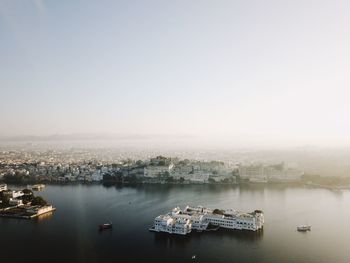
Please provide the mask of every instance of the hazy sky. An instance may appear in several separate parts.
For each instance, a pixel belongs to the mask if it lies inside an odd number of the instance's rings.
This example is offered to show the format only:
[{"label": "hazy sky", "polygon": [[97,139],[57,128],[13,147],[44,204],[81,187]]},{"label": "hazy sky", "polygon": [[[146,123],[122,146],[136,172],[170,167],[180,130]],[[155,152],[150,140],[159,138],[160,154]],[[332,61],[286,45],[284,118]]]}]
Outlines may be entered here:
[{"label": "hazy sky", "polygon": [[36,135],[86,133],[182,134],[224,138],[240,141],[258,141],[335,144],[350,142],[350,1],[346,0],[243,0],[239,1],[201,0],[118,1],[28,0],[0,0],[0,135]]}]

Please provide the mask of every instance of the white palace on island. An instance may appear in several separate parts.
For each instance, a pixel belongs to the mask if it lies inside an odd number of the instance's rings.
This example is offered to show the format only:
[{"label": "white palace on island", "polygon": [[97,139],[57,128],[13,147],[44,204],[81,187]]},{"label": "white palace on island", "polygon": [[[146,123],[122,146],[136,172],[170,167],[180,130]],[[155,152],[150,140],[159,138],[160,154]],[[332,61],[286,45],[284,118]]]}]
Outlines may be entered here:
[{"label": "white palace on island", "polygon": [[215,230],[219,228],[234,229],[240,230],[257,231],[261,230],[263,228],[264,220],[264,216],[262,210],[256,210],[249,213],[245,213],[230,209],[226,210],[216,209],[212,210],[201,206],[195,207],[186,206],[182,211],[179,207],[174,208],[171,212],[165,215],[160,215],[155,218],[154,225],[150,230],[156,232],[166,232],[172,234],[177,234],[184,235],[189,234],[193,230],[200,232],[206,230]]}]

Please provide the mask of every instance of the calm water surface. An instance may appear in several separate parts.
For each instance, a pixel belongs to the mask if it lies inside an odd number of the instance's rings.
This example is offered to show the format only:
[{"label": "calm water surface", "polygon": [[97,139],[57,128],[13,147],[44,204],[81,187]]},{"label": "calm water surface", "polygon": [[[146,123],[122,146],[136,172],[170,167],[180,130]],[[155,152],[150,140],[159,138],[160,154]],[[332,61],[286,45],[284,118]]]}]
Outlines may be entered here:
[{"label": "calm water surface", "polygon": [[[153,185],[134,187],[107,187],[100,185],[75,185],[71,186],[48,186],[40,193],[58,209],[53,215],[30,221],[0,218],[0,246],[1,262],[69,262],[326,262],[350,262],[350,190],[337,193],[328,190],[263,186],[228,187],[224,186],[175,186]],[[259,234],[236,231],[226,231],[194,233],[184,237],[148,232],[155,216],[169,211],[176,206],[185,206],[186,204],[203,205],[212,208],[232,208],[245,211],[261,209],[265,212],[265,224],[263,233]],[[113,230],[98,232],[98,225],[109,220],[114,224]],[[312,224],[312,232],[302,233],[296,231],[297,224]],[[192,255],[196,255],[196,259],[192,260]]]}]

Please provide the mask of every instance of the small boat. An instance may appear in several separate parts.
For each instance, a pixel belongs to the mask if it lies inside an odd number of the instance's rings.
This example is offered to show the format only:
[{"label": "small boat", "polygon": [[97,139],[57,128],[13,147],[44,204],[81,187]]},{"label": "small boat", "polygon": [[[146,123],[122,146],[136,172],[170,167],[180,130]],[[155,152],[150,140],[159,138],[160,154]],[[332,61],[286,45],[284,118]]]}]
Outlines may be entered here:
[{"label": "small boat", "polygon": [[111,229],[113,225],[111,224],[113,223],[106,223],[99,225],[99,230],[102,230]]},{"label": "small boat", "polygon": [[196,255],[194,255],[193,254],[192,259],[195,259],[196,257]]},{"label": "small boat", "polygon": [[297,229],[298,231],[302,232],[311,231],[311,226],[309,225],[300,225],[302,226],[298,226]]}]

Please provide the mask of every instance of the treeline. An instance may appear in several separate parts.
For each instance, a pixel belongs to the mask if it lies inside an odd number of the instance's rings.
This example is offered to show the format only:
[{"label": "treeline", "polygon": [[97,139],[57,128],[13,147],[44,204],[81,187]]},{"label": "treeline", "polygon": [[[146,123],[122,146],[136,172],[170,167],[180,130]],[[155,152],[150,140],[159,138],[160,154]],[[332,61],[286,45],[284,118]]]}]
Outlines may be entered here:
[{"label": "treeline", "polygon": [[148,179],[141,177],[136,176],[138,175],[133,174],[129,175],[125,175],[124,176],[122,172],[118,172],[114,173],[108,173],[103,175],[103,182],[106,183],[128,184],[134,184],[150,182],[156,182],[162,183],[160,182],[167,183],[183,183],[185,180],[181,177],[180,179],[176,180],[174,177],[167,174],[152,179]]},{"label": "treeline", "polygon": [[13,174],[5,174],[1,180],[0,181],[1,181],[8,184],[28,184],[42,182],[51,182],[47,178],[37,177],[27,175],[19,174],[15,173],[17,174],[11,175]]}]

